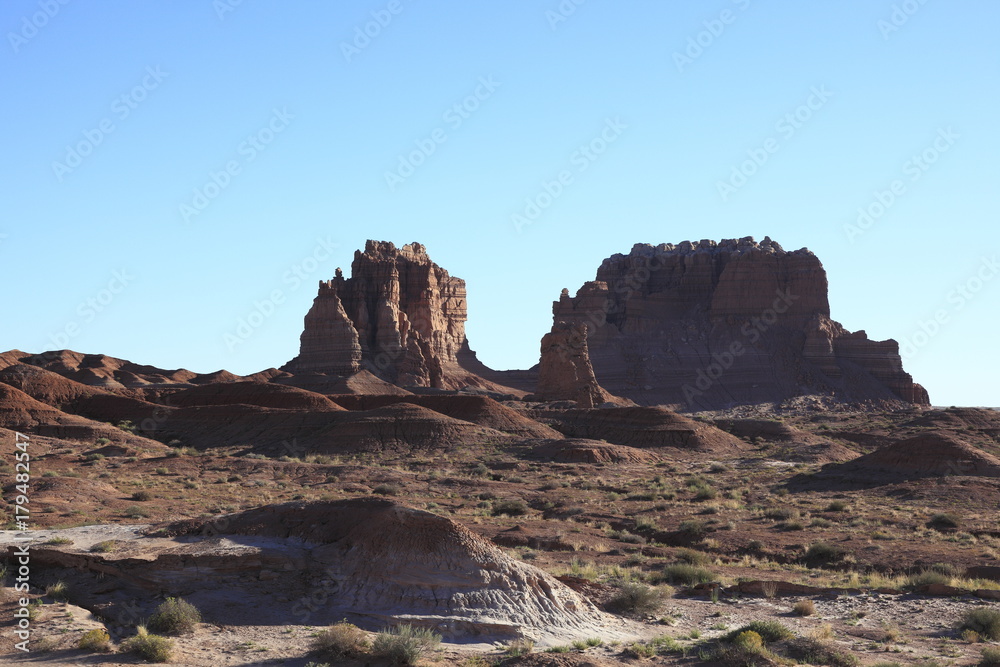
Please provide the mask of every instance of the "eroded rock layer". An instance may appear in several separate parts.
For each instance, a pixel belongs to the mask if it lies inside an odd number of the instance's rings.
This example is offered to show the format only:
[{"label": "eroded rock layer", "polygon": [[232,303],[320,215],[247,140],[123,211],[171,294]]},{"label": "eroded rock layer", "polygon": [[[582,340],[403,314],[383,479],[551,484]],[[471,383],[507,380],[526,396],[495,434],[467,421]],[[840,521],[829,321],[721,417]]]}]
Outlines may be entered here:
[{"label": "eroded rock layer", "polygon": [[686,242],[676,245],[636,244],[628,255],[616,254],[602,262],[595,280],[585,283],[572,298],[566,289],[553,307],[554,322],[587,324],[589,355],[597,381],[610,392],[646,404],[670,404],[687,409],[713,409],[748,403],[778,402],[804,395],[828,396],[848,402],[929,404],[927,394],[903,369],[896,341],[871,341],[863,331],[851,333],[830,318],[825,270],[817,257],[806,248],[789,252],[768,238],[759,244],[749,237],[737,240]]},{"label": "eroded rock layer", "polygon": [[300,354],[283,368],[293,373],[318,373],[348,376],[365,369],[382,379],[401,386],[457,389],[471,386],[492,389],[496,387],[463,367],[459,359],[472,355],[465,336],[466,306],[466,284],[431,261],[423,245],[414,242],[397,249],[393,243],[368,240],[364,252],[356,251],[352,267],[352,278],[345,278],[339,268],[333,280],[320,282],[318,295],[305,318],[305,327],[300,339]]}]

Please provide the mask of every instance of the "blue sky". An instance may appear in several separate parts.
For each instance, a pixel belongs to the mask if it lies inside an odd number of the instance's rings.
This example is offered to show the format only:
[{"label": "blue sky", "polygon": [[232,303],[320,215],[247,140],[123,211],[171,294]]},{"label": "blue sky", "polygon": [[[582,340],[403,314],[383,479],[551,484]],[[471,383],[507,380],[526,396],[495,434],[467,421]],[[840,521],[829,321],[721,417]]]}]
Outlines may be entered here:
[{"label": "blue sky", "polygon": [[[173,2],[9,0],[0,5],[3,140],[0,257],[6,312],[0,347],[37,351],[62,347],[171,368],[247,373],[283,363],[296,354],[301,326],[319,280],[330,277],[369,238],[426,244],[432,259],[469,283],[469,342],[495,368],[526,367],[537,361],[539,340],[551,323],[551,301],[593,277],[601,259],[635,244],[769,235],[788,249],[810,247],[828,269],[832,315],[849,329],[911,343],[904,367],[928,388],[934,404],[1000,405],[996,383],[997,277],[1000,85],[999,5],[985,0],[792,2],[717,1],[694,4],[623,0],[432,3],[410,0],[349,2],[234,0]],[[231,340],[256,310],[248,337]]]}]

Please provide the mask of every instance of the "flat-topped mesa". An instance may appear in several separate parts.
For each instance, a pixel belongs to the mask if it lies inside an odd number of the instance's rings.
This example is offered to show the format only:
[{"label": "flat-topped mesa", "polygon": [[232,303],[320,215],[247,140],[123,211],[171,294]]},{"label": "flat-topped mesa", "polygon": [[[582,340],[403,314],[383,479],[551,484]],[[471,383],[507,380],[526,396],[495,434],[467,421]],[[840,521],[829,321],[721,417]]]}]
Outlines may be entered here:
[{"label": "flat-topped mesa", "polygon": [[305,320],[305,327],[300,339],[300,354],[283,368],[289,372],[349,375],[365,369],[397,385],[456,389],[467,386],[490,387],[489,383],[461,367],[458,357],[473,358],[465,336],[466,306],[466,283],[432,262],[422,244],[412,243],[398,248],[390,242],[368,240],[364,251],[356,251],[351,268],[351,278],[345,278],[339,268],[332,280],[320,281],[318,294]]},{"label": "flat-topped mesa", "polygon": [[588,347],[595,376],[604,389],[644,404],[670,404],[691,409],[709,409],[748,403],[778,402],[803,395],[827,396],[846,402],[902,402],[928,404],[927,393],[904,372],[896,341],[869,341],[864,332],[850,333],[830,318],[826,273],[818,258],[807,249],[787,251],[767,237],[760,243],[748,237],[717,242],[707,240],[660,245],[636,244],[628,255],[616,254],[602,262],[594,281],[586,282],[572,298],[566,289],[553,306],[554,322],[579,322],[589,326]]}]

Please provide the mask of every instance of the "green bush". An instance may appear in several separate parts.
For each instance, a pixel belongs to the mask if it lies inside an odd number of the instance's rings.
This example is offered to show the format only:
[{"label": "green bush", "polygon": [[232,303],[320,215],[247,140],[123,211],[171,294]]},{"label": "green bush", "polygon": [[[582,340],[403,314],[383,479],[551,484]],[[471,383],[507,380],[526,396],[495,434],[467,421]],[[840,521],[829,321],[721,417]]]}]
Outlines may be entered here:
[{"label": "green bush", "polygon": [[135,501],[148,501],[153,499],[153,494],[149,491],[144,489],[136,491],[132,494],[131,499]]},{"label": "green bush", "polygon": [[707,583],[716,579],[714,573],[707,569],[685,563],[674,563],[665,567],[661,576],[662,580],[672,584],[692,586],[701,583]]},{"label": "green bush", "polygon": [[335,624],[317,634],[314,643],[314,648],[326,657],[337,658],[352,658],[362,655],[368,647],[367,635],[361,629],[345,621]]},{"label": "green bush", "polygon": [[414,665],[424,653],[437,647],[441,640],[441,636],[426,628],[415,628],[409,624],[387,629],[377,634],[372,644],[372,654],[376,657],[386,659],[398,664],[409,665]]},{"label": "green bush", "polygon": [[192,632],[197,624],[202,620],[200,612],[191,604],[179,598],[168,597],[165,602],[161,603],[150,618],[149,626],[153,631],[177,635]]},{"label": "green bush", "polygon": [[857,667],[859,660],[851,654],[839,651],[819,640],[810,638],[797,638],[788,643],[787,651],[790,656],[801,662],[814,665],[820,665],[832,667]]},{"label": "green bush", "polygon": [[379,484],[373,488],[372,493],[382,495],[389,495],[394,496],[400,494],[400,488],[398,485],[385,483],[387,484]]},{"label": "green bush", "polygon": [[497,500],[492,503],[491,515],[496,516],[506,515],[510,516],[520,516],[526,514],[528,510],[527,505],[521,500]]},{"label": "green bush", "polygon": [[125,651],[133,653],[150,662],[161,663],[169,662],[172,658],[173,642],[164,637],[149,633],[145,627],[139,625],[136,635],[123,643],[122,647]]},{"label": "green bush", "polygon": [[637,582],[628,582],[621,585],[619,589],[607,604],[607,609],[620,614],[634,614],[638,615],[655,614],[662,606],[665,595],[663,591]]},{"label": "green bush", "polygon": [[811,545],[804,556],[804,560],[811,565],[822,565],[832,563],[842,559],[845,555],[844,549],[838,546],[823,542],[818,542]]},{"label": "green bush", "polygon": [[987,647],[982,650],[982,658],[976,667],[1000,667],[1000,648]]},{"label": "green bush", "polygon": [[742,633],[747,632],[753,632],[760,636],[765,643],[768,643],[790,639],[795,636],[791,630],[777,621],[764,620],[760,621],[754,621],[739,628],[726,635],[725,640],[731,643]]},{"label": "green bush", "polygon": [[109,634],[106,629],[102,628],[88,630],[83,634],[78,642],[78,648],[82,650],[88,650],[94,652],[110,652],[112,647]]},{"label": "green bush", "polygon": [[944,530],[957,529],[961,524],[960,518],[953,514],[947,513],[938,513],[931,516],[927,523],[928,527],[938,530]]},{"label": "green bush", "polygon": [[979,634],[982,638],[994,641],[1000,641],[1000,610],[988,608],[978,608],[967,611],[963,617],[959,629],[962,630],[971,630]]}]

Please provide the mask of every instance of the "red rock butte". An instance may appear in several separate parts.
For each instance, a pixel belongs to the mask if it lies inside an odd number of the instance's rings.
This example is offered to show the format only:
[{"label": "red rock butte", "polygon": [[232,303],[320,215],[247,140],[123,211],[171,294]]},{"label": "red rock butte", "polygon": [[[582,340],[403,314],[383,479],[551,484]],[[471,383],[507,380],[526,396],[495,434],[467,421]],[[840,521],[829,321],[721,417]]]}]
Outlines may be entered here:
[{"label": "red rock butte", "polygon": [[414,242],[397,249],[393,243],[368,240],[364,252],[356,251],[352,267],[352,277],[345,279],[339,268],[333,280],[320,282],[318,295],[306,316],[300,342],[300,354],[282,368],[288,372],[352,375],[365,369],[380,378],[401,386],[458,389],[470,386],[505,391],[510,388],[497,387],[474,372],[481,365],[469,348],[465,333],[467,314],[465,281],[454,277],[430,260],[423,245]]},{"label": "red rock butte", "polygon": [[281,369],[304,379],[318,375],[345,377],[366,372],[402,388],[477,389],[550,400],[577,400],[590,406],[620,397],[644,405],[666,405],[688,410],[724,408],[742,404],[778,403],[804,396],[883,407],[930,404],[926,391],[904,371],[896,341],[870,341],[864,331],[850,332],[830,317],[826,273],[818,258],[806,248],[789,252],[767,237],[759,243],[749,238],[658,245],[636,244],[628,255],[616,254],[603,261],[595,276],[571,297],[567,289],[553,305],[553,331],[542,341],[541,364],[525,371],[493,371],[478,361],[465,335],[466,283],[432,262],[422,244],[412,243],[398,248],[391,243],[371,240],[355,255],[350,279],[339,270],[332,280],[320,282],[318,294],[305,319],[299,355]]},{"label": "red rock butte", "polygon": [[759,244],[750,238],[657,245],[636,244],[628,255],[617,254],[603,261],[594,281],[586,282],[572,298],[566,289],[553,305],[554,321],[587,324],[590,361],[597,379],[606,390],[642,404],[666,404],[687,409],[711,409],[751,403],[778,402],[805,395],[829,397],[846,402],[890,405],[894,403],[930,404],[926,391],[904,372],[896,340],[871,341],[863,331],[849,332],[831,318],[827,294],[827,275],[819,259],[806,248],[789,252],[767,237]]}]

